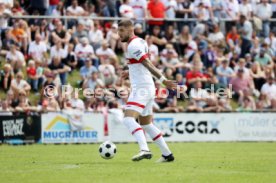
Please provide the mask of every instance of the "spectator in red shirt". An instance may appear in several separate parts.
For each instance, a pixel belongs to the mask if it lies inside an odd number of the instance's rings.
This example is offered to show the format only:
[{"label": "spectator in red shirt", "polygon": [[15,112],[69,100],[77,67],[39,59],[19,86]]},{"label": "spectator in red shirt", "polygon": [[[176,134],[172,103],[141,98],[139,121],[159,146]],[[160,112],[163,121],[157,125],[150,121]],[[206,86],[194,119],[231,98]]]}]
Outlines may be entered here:
[{"label": "spectator in red shirt", "polygon": [[32,60],[31,59],[28,63],[27,72],[27,78],[28,78],[27,80],[30,85],[31,85],[31,89],[35,92],[38,92],[38,78],[37,76],[35,62]]},{"label": "spectator in red shirt", "polygon": [[[159,0],[150,0],[147,7],[147,12],[148,18],[165,18],[165,10],[166,12],[164,4]],[[164,21],[149,21],[148,23],[150,27],[149,26],[150,33],[152,30],[155,25],[162,26],[164,23]]]},{"label": "spectator in red shirt", "polygon": [[199,81],[203,82],[207,81],[207,79],[205,75],[200,71],[200,67],[196,66],[193,66],[192,70],[187,72],[186,77],[186,84],[188,87],[195,83],[195,82]]}]

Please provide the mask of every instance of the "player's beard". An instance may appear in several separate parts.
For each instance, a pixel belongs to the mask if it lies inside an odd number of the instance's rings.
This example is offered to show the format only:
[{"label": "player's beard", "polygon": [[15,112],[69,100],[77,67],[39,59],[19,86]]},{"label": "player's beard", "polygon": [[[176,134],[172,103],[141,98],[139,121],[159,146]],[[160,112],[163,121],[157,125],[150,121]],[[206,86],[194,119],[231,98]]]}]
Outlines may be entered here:
[{"label": "player's beard", "polygon": [[131,36],[128,36],[124,37],[124,39],[120,39],[122,40],[120,41],[124,43],[129,41],[130,37]]}]

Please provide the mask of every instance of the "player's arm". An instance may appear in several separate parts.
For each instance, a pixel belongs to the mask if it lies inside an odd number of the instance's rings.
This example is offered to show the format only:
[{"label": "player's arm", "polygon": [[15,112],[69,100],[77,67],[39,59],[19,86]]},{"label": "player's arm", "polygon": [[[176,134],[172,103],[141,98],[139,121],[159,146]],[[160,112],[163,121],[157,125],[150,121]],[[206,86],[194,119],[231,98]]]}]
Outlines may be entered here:
[{"label": "player's arm", "polygon": [[143,65],[150,71],[152,75],[158,79],[159,79],[159,81],[165,85],[169,89],[176,89],[177,85],[178,84],[174,81],[169,80],[165,78],[162,74],[152,63],[149,59],[150,58],[145,58],[142,62]]}]

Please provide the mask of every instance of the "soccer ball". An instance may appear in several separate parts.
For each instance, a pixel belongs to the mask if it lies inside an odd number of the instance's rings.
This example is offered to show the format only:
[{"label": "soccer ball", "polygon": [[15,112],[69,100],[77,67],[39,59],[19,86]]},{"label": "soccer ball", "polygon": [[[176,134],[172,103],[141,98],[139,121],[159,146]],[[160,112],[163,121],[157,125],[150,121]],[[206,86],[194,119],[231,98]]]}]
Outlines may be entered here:
[{"label": "soccer ball", "polygon": [[99,146],[99,152],[102,158],[107,159],[112,159],[115,155],[117,151],[116,146],[115,144],[109,141],[107,141],[103,143]]}]

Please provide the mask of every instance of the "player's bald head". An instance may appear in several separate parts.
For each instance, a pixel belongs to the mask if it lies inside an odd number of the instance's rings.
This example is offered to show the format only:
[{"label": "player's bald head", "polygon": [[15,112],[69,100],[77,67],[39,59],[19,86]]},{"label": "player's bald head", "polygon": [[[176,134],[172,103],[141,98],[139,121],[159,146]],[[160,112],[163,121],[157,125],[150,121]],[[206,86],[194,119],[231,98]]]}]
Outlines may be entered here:
[{"label": "player's bald head", "polygon": [[133,27],[133,24],[131,20],[123,20],[119,22],[118,26],[120,27],[129,28]]}]

